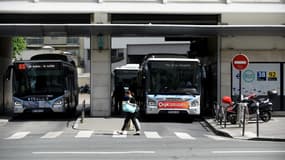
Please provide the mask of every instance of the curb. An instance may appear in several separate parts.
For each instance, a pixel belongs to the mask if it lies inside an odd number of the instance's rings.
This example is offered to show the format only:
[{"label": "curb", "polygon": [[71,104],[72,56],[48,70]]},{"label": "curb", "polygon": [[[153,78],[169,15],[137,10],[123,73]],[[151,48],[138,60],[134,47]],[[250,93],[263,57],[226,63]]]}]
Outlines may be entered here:
[{"label": "curb", "polygon": [[[232,138],[236,139],[235,138],[239,139],[239,138],[231,136],[229,133],[222,131],[218,129],[217,129],[213,126],[205,119],[202,120],[207,124],[208,128],[210,128],[216,135]],[[267,137],[263,137],[247,138],[245,137],[241,139],[245,140],[258,141],[266,141],[281,142],[285,142],[285,138],[275,138]]]},{"label": "curb", "polygon": [[268,141],[281,142],[285,142],[285,139],[281,138],[265,138],[259,137],[261,138],[251,138],[247,140],[258,141]]},{"label": "curb", "polygon": [[11,119],[11,117],[4,116],[0,116],[0,125],[6,125]]},{"label": "curb", "polygon": [[209,128],[217,135],[231,138],[235,138],[233,137],[228,133],[223,131],[221,131],[212,126],[207,120],[203,118],[203,121],[207,124],[208,128]]}]

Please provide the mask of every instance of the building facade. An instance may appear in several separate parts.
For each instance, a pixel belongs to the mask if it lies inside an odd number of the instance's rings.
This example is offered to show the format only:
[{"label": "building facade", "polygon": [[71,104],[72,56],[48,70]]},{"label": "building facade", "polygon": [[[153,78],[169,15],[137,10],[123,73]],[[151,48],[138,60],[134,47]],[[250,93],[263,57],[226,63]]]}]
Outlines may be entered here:
[{"label": "building facade", "polygon": [[[146,24],[150,26],[153,24],[170,25],[177,30],[169,30],[172,34],[167,34],[166,30],[164,35],[159,35],[172,39],[180,38],[191,42],[203,40],[203,44],[196,47],[199,51],[197,52],[203,63],[207,65],[212,72],[212,76],[211,95],[217,95],[213,99],[220,102],[221,97],[225,95],[231,95],[235,93],[234,86],[236,76],[231,66],[231,60],[234,55],[241,53],[246,54],[252,63],[264,63],[264,66],[274,63],[280,63],[279,71],[273,67],[272,70],[250,66],[251,75],[246,74],[241,78],[255,77],[251,82],[253,85],[255,81],[261,84],[269,84],[274,83],[272,89],[276,89],[280,97],[279,104],[279,109],[284,110],[283,104],[284,90],[284,70],[282,66],[285,59],[285,42],[284,29],[279,31],[279,35],[269,29],[264,29],[263,32],[254,32],[255,34],[245,31],[244,26],[251,28],[257,27],[272,28],[284,28],[285,20],[285,0],[167,0],[83,0],[79,1],[71,0],[23,0],[15,1],[1,0],[0,6],[0,25],[3,29],[0,35],[25,35],[38,33],[44,35],[53,35],[68,37],[72,34],[79,36],[86,36],[88,32],[90,37],[91,99],[91,114],[94,116],[106,116],[110,115],[111,78],[111,56],[112,48],[111,37],[121,32],[120,36],[138,36],[144,36],[145,32],[149,36],[151,32],[156,37],[156,32],[139,30],[131,30],[137,24]],[[101,29],[103,34],[97,34],[96,30],[84,30],[84,24],[117,24],[117,28],[115,27],[108,30]],[[33,32],[23,26],[19,27],[19,31],[15,32],[10,31],[4,24],[46,24],[42,26],[31,26]],[[188,35],[184,35],[185,32],[176,29],[180,27],[172,25],[186,25],[195,29]],[[203,32],[207,25],[217,26],[220,32],[215,34],[213,31],[207,30]],[[10,49],[6,49],[7,53],[1,53],[0,57],[5,57],[5,64],[9,63],[8,53]],[[69,29],[67,24],[73,24],[82,25],[82,29],[75,28]],[[263,78],[258,77],[259,73],[265,73],[266,77],[264,82],[258,81]],[[118,26],[124,24],[129,24],[126,30],[119,30]],[[276,73],[276,78],[278,83],[272,82],[272,73]],[[237,30],[232,29],[231,32],[227,32],[226,26],[236,27]],[[6,46],[8,38],[3,38],[3,42],[0,46]],[[200,35],[191,36],[196,30]],[[62,24],[59,26],[51,26],[47,24]],[[260,93],[256,87],[252,90]],[[244,29],[241,35],[239,29]],[[245,82],[247,86],[250,86],[249,82]],[[159,26],[163,30],[163,26]]]}]

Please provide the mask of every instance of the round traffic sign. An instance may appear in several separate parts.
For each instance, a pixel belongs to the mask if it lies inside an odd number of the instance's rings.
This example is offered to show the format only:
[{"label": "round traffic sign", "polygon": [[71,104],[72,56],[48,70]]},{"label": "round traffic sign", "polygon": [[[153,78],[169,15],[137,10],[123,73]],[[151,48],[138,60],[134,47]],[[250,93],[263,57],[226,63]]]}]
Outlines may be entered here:
[{"label": "round traffic sign", "polygon": [[233,65],[235,69],[240,70],[245,70],[243,69],[247,68],[249,61],[247,56],[243,54],[238,54],[234,56],[232,62]]}]

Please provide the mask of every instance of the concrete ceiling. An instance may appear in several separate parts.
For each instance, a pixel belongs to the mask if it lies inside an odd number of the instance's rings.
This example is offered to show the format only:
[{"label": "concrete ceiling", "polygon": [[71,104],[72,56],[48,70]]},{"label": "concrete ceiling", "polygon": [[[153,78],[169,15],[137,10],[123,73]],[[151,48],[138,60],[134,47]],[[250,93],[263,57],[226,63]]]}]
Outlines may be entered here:
[{"label": "concrete ceiling", "polygon": [[165,36],[204,37],[215,36],[219,35],[224,36],[250,35],[267,36],[285,36],[285,25],[170,25],[148,24],[0,24],[0,36],[87,36],[101,34],[110,34],[113,36]]}]

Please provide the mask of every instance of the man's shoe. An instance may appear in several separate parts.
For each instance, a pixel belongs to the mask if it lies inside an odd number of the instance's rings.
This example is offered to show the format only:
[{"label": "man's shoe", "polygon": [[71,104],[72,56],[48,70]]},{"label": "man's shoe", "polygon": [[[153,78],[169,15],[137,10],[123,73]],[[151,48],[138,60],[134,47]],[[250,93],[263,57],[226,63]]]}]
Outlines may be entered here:
[{"label": "man's shoe", "polygon": [[125,131],[118,131],[119,134],[123,135],[127,135],[127,131],[123,130]]},{"label": "man's shoe", "polygon": [[133,135],[140,135],[140,131],[135,131],[137,132]]}]

